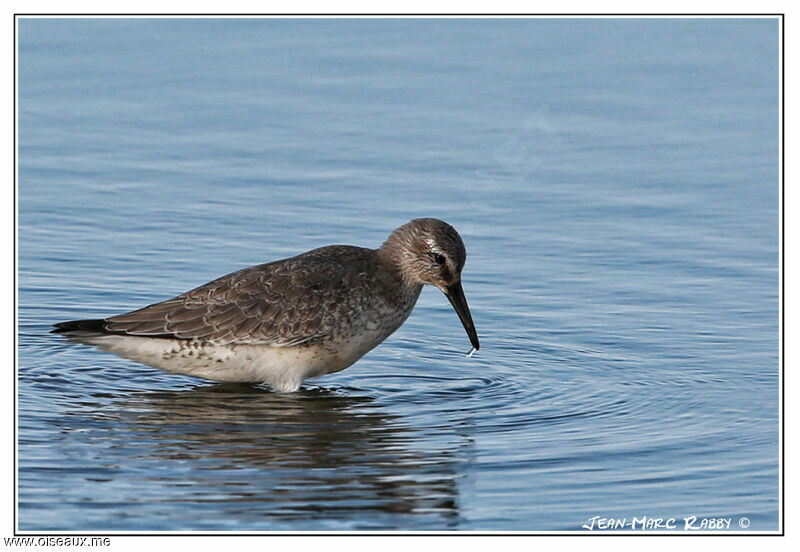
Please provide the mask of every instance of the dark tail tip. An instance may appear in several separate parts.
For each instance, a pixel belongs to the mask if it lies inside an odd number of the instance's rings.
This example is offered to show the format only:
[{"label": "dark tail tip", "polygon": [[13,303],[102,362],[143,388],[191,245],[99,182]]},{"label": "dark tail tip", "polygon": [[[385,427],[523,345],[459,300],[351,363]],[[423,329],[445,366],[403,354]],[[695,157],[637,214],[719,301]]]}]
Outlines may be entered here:
[{"label": "dark tail tip", "polygon": [[108,333],[107,329],[105,328],[106,320],[102,319],[89,319],[85,320],[79,320],[56,323],[50,333],[56,333],[67,334],[74,331],[85,331],[101,333]]}]

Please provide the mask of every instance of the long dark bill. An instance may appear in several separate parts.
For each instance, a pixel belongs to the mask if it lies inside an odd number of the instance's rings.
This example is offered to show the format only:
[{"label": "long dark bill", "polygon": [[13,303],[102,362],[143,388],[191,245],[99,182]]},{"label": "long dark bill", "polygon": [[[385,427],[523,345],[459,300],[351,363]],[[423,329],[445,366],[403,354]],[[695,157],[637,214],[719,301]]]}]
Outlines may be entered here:
[{"label": "long dark bill", "polygon": [[445,292],[446,297],[447,297],[458,315],[467,333],[473,347],[477,350],[480,348],[478,337],[470,312],[463,290],[461,281],[449,286]]}]

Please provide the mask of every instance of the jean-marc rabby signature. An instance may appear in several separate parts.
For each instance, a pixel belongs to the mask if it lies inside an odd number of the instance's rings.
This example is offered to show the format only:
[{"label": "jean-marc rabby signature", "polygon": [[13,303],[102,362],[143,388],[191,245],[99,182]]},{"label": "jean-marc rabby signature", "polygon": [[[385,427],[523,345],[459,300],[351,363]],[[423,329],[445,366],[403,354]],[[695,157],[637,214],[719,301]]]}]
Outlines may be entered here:
[{"label": "jean-marc rabby signature", "polygon": [[[731,529],[731,518],[717,517],[699,517],[694,515],[680,518],[670,517],[634,516],[630,518],[623,518],[605,517],[599,515],[588,518],[581,527],[589,531],[598,530],[642,530],[646,531],[661,530],[703,531],[724,530]],[[738,526],[742,528],[749,528],[749,518],[743,517],[738,519]]]}]

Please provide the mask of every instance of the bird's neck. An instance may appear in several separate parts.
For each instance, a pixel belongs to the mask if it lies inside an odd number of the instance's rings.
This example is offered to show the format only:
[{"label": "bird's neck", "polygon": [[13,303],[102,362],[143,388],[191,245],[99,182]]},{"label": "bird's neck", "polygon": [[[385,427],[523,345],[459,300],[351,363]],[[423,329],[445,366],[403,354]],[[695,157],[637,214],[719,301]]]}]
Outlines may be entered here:
[{"label": "bird's neck", "polygon": [[376,254],[379,261],[390,275],[399,281],[406,288],[413,290],[418,294],[421,289],[422,284],[412,273],[408,268],[412,259],[412,256],[404,244],[398,240],[392,240],[391,237],[381,247],[376,250]]}]

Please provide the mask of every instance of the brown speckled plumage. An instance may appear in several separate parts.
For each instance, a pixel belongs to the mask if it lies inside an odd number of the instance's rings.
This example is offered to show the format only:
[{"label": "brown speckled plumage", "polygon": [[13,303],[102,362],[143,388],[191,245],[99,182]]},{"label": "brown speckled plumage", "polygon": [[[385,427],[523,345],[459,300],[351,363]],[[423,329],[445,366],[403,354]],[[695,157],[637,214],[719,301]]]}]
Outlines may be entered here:
[{"label": "brown speckled plumage", "polygon": [[100,320],[80,320],[56,324],[54,332],[171,371],[226,381],[263,381],[280,390],[295,390],[304,378],[340,370],[348,366],[395,331],[410,314],[424,284],[434,284],[445,292],[463,321],[475,349],[479,346],[459,278],[467,255],[456,229],[437,219],[416,219],[395,230],[381,248],[375,250],[341,245],[322,247],[287,259],[250,267],[227,275],[168,300],[138,310]]}]

